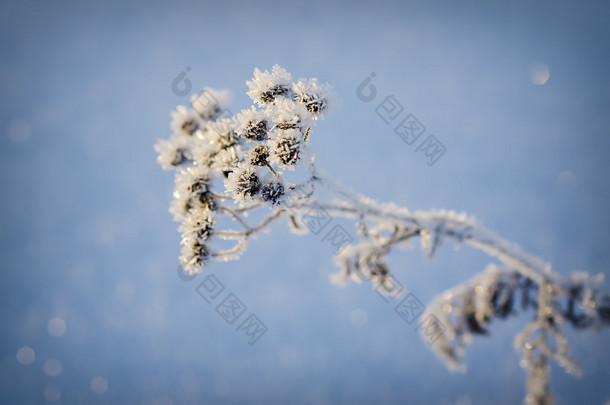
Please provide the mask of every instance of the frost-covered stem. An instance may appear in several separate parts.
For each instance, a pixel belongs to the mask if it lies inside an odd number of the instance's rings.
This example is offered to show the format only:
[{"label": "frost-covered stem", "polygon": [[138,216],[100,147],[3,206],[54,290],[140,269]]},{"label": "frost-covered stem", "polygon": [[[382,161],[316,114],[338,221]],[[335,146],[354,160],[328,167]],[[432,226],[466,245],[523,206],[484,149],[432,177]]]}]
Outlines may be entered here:
[{"label": "frost-covered stem", "polygon": [[[333,104],[333,88],[314,79],[294,80],[286,70],[275,64],[271,72],[255,69],[253,79],[247,82],[248,94],[256,105],[230,118],[221,118],[222,110],[228,107],[229,93],[208,88],[191,98],[191,107],[179,106],[172,114],[172,135],[155,146],[162,167],[176,171],[174,198],[170,211],[180,224],[182,251],[180,258],[183,268],[191,273],[202,271],[208,259],[226,260],[237,259],[245,250],[247,242],[285,216],[295,233],[304,233],[322,210],[323,221],[328,216],[345,218],[354,221],[358,237],[342,247],[336,258],[342,272],[332,277],[336,282],[372,280],[375,286],[395,297],[399,289],[385,262],[393,247],[410,247],[412,239],[419,238],[423,249],[431,258],[445,240],[468,245],[496,259],[500,267],[490,263],[484,271],[473,276],[468,282],[444,292],[427,305],[422,319],[432,315],[444,325],[442,335],[429,344],[450,369],[461,369],[465,349],[475,334],[486,335],[491,320],[505,318],[514,313],[515,297],[520,294],[522,310],[535,309],[535,318],[515,337],[515,347],[522,355],[521,364],[528,372],[526,404],[551,404],[549,360],[554,360],[569,373],[578,374],[579,368],[567,354],[567,341],[562,331],[564,320],[579,329],[596,329],[610,325],[610,296],[600,293],[601,278],[578,272],[567,280],[552,271],[550,264],[530,254],[486,229],[472,217],[445,210],[411,212],[392,203],[382,203],[358,194],[320,173],[309,144],[316,122],[330,111]],[[305,180],[295,184],[287,182],[284,173],[305,167]],[[256,223],[250,224],[248,220],[250,212],[264,214]],[[217,245],[223,241],[235,241],[233,246],[221,250]],[[315,197],[319,189],[332,197],[326,201]],[[228,221],[238,229],[224,229]],[[215,186],[225,185],[221,193]]]},{"label": "frost-covered stem", "polygon": [[[360,235],[365,241],[354,247],[348,247],[338,256],[344,267],[341,277],[344,282],[350,274],[358,280],[369,277],[389,291],[394,287],[383,259],[392,247],[416,237],[426,238],[431,257],[443,239],[451,239],[458,243],[464,243],[498,259],[507,269],[504,273],[491,270],[489,275],[479,276],[480,281],[473,282],[470,289],[458,288],[430,306],[450,327],[448,334],[433,347],[451,368],[458,368],[463,350],[470,341],[470,333],[486,334],[485,326],[495,317],[504,317],[511,313],[514,292],[523,287],[523,307],[536,306],[536,321],[526,326],[515,342],[516,348],[523,353],[522,365],[528,372],[526,404],[548,405],[553,403],[549,382],[550,374],[549,358],[553,358],[570,374],[580,375],[579,367],[567,354],[567,340],[560,328],[565,318],[576,327],[597,327],[609,325],[609,296],[598,294],[595,287],[582,278],[567,281],[551,271],[551,266],[496,235],[466,216],[444,211],[411,213],[392,204],[383,204],[351,192],[341,185],[325,180],[314,172],[311,179],[337,198],[329,203],[305,203],[293,206],[293,210],[305,212],[315,208],[323,210],[331,216],[348,218],[357,221]],[[575,301],[585,308],[585,313],[577,316],[573,314]],[[529,290],[533,288],[538,288],[538,300],[529,300]],[[559,296],[567,297],[568,306],[560,309]],[[504,274],[510,274],[510,279],[506,284],[497,280]],[[452,323],[451,316],[460,318]],[[531,338],[537,331],[539,336]]]},{"label": "frost-covered stem", "polygon": [[[552,280],[560,288],[561,277],[551,272],[549,264],[523,251],[518,247],[495,235],[464,214],[459,215],[446,211],[420,211],[413,213],[404,208],[400,208],[392,204],[383,204],[353,193],[344,187],[321,177],[317,173],[301,185],[312,183],[319,184],[338,198],[332,202],[308,201],[291,205],[290,212],[302,215],[320,207],[333,217],[342,217],[359,221],[380,224],[389,222],[402,230],[392,238],[384,241],[384,249],[418,236],[434,235],[434,242],[430,249],[430,254],[434,252],[443,239],[451,239],[458,243],[464,243],[495,257],[507,266],[514,269],[522,275],[540,284]],[[241,216],[227,207],[222,207],[224,211],[241,224],[250,234],[254,232]],[[274,212],[273,216],[280,216],[286,213],[280,210]],[[264,221],[256,230],[262,230],[268,222]],[[244,210],[237,207],[235,211]],[[255,204],[249,208],[256,208]]]},{"label": "frost-covered stem", "polygon": [[221,209],[221,212],[225,213],[238,222],[246,229],[249,229],[249,225],[236,213],[232,210],[227,207],[223,206]]},{"label": "frost-covered stem", "polygon": [[274,221],[280,218],[287,212],[282,209],[277,209],[271,214],[266,217],[255,226],[251,228],[247,231],[247,234],[250,235],[263,230]]},{"label": "frost-covered stem", "polygon": [[457,242],[467,244],[486,253],[491,256],[495,257],[508,266],[513,267],[523,275],[540,283],[549,278],[559,282],[561,277],[550,272],[550,265],[535,257],[523,251],[517,246],[495,235],[490,231],[477,224],[473,219],[446,211],[410,213],[407,209],[397,207],[393,204],[383,204],[352,192],[342,185],[320,177],[316,174],[312,179],[338,198],[340,203],[320,205],[331,215],[347,217],[353,219],[363,218],[383,222],[390,220],[415,229],[433,231],[437,237],[436,243],[431,247],[434,251],[443,237],[453,239]]},{"label": "frost-covered stem", "polygon": [[[231,230],[225,230],[217,231],[216,235],[222,239],[229,240],[236,240],[238,241],[231,249],[219,250],[211,253],[211,256],[215,257],[221,260],[230,260],[234,255],[241,254],[245,248],[248,240],[257,233],[262,231],[270,225],[275,220],[279,219],[286,211],[282,209],[278,209],[268,215],[256,225],[251,226],[239,215],[234,211],[239,211],[238,209],[232,210],[225,206],[221,206],[221,212],[222,212],[228,215],[241,225],[244,229],[243,231]],[[252,209],[255,208],[258,204],[253,204],[248,208]],[[242,211],[245,209],[242,206]]]}]

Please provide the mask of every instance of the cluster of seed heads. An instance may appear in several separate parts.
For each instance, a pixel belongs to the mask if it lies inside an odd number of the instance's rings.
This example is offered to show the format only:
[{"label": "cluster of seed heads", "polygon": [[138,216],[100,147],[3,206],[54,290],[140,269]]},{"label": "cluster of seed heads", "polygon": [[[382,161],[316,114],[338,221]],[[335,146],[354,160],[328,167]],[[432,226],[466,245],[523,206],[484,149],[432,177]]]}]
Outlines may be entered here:
[{"label": "cluster of seed heads", "polygon": [[284,179],[284,170],[294,170],[300,165],[306,163],[310,132],[316,121],[327,113],[331,104],[332,88],[327,84],[321,84],[315,79],[300,79],[294,82],[290,73],[277,65],[270,71],[255,70],[253,79],[246,82],[254,105],[232,116],[227,116],[228,92],[207,88],[200,94],[191,96],[191,107],[179,106],[172,114],[172,134],[169,140],[160,140],[156,146],[162,167],[177,170],[175,196],[170,210],[181,224],[183,250],[181,258],[183,267],[191,273],[199,271],[206,259],[219,254],[209,247],[215,236],[223,233],[215,231],[218,215],[229,215],[235,220],[235,214],[227,203],[232,201],[239,206],[256,203],[276,209],[286,204],[289,194],[295,192],[295,186]]}]

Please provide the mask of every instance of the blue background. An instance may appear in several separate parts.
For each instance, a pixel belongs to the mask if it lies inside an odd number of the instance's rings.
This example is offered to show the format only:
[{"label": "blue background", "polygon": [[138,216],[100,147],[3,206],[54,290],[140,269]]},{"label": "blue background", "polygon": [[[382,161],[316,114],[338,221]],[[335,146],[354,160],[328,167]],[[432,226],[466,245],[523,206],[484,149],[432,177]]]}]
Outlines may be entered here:
[{"label": "blue background", "polygon": [[[513,336],[530,319],[527,314],[493,324],[491,338],[476,338],[467,353],[468,373],[450,374],[422,340],[367,283],[340,288],[328,282],[335,270],[332,248],[318,236],[295,236],[283,222],[249,244],[247,253],[238,262],[214,263],[208,269],[267,325],[269,331],[253,346],[195,292],[202,275],[189,282],[178,278],[179,235],[168,211],[174,174],[160,170],[153,147],[156,139],[169,137],[169,111],[189,100],[171,92],[171,82],[189,65],[193,92],[207,86],[234,90],[233,112],[249,106],[245,84],[255,66],[267,70],[277,62],[297,77],[314,77],[333,83],[343,103],[311,133],[320,166],[336,179],[366,195],[414,209],[449,208],[474,214],[483,224],[532,253],[552,262],[556,271],[565,276],[577,269],[610,275],[608,269],[610,109],[610,7],[602,2],[523,1],[511,2],[326,2],[242,4],[116,1],[106,3],[5,1],[0,5],[0,326],[0,403],[45,403],[44,386],[55,383],[62,391],[59,403],[78,404],[311,403],[515,404],[523,399],[525,374],[512,347]],[[393,254],[390,266],[399,280],[423,302],[483,269],[489,258],[466,247],[456,253],[448,243],[431,262],[417,250]],[[585,373],[576,380],[553,365],[552,386],[560,404],[600,404],[610,398],[609,331],[576,333],[567,328],[571,351]],[[447,153],[432,167],[375,114],[375,108],[385,95],[392,95],[447,147]],[[357,99],[355,88],[373,71],[379,96],[368,104]],[[46,322],[55,316],[64,319],[68,328],[61,338],[49,335]],[[532,84],[531,72],[539,62],[549,67],[550,79],[543,85]],[[42,365],[49,357],[60,360],[64,369],[58,377],[45,376]],[[34,349],[37,359],[27,367],[16,360],[17,349],[26,345]],[[109,389],[96,395],[89,386],[94,376],[107,378]],[[22,119],[30,125],[30,137],[18,138],[12,128]],[[367,313],[366,325],[350,322],[350,313],[358,308]]]}]

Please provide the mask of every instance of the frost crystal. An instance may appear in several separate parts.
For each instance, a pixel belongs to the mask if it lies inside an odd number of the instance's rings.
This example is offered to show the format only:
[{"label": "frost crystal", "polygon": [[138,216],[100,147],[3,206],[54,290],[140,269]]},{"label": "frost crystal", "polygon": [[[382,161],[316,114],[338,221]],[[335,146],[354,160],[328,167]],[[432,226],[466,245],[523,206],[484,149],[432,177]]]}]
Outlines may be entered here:
[{"label": "frost crystal", "polygon": [[250,150],[249,159],[249,163],[254,166],[265,166],[269,164],[269,148],[265,145],[260,145]]},{"label": "frost crystal", "polygon": [[272,204],[273,205],[280,205],[283,201],[285,194],[285,188],[283,182],[279,180],[272,180],[264,184],[261,189],[261,195],[263,200]]},{"label": "frost crystal", "polygon": [[226,189],[233,194],[233,198],[237,201],[244,202],[249,199],[250,199],[258,194],[261,188],[261,180],[257,170],[249,165],[240,165],[237,169],[229,174],[225,184]]},{"label": "frost crystal", "polygon": [[188,109],[184,106],[177,106],[177,110],[171,113],[172,118],[172,122],[170,123],[170,127],[175,134],[180,134],[186,136],[191,136],[204,124],[200,116],[193,110]]},{"label": "frost crystal", "polygon": [[262,72],[258,69],[254,69],[254,78],[246,83],[249,88],[248,95],[261,107],[267,104],[274,102],[276,98],[290,96],[290,93],[292,85],[292,75],[278,65],[274,65],[271,73],[267,71]]},{"label": "frost crystal", "polygon": [[271,162],[278,165],[279,167],[284,168],[293,169],[294,165],[300,160],[302,144],[300,131],[296,130],[288,130],[284,131],[280,131],[270,142],[270,146]]},{"label": "frost crystal", "polygon": [[296,83],[294,84],[293,89],[295,100],[303,104],[312,115],[316,119],[325,115],[328,111],[334,97],[334,94],[331,86],[327,84],[319,84],[317,79],[301,79]]},{"label": "frost crystal", "polygon": [[238,134],[251,141],[263,141],[267,139],[267,135],[269,128],[268,118],[264,112],[255,110],[253,106],[252,109],[242,111],[237,117],[238,124],[236,130]]},{"label": "frost crystal", "polygon": [[189,151],[188,140],[180,136],[174,135],[167,141],[165,140],[159,140],[155,147],[158,154],[157,160],[165,170],[177,168],[187,163],[191,157]]},{"label": "frost crystal", "polygon": [[206,121],[211,120],[216,120],[228,106],[230,103],[230,92],[227,90],[218,91],[210,88],[206,88],[198,95],[193,95],[191,98],[191,102],[194,113],[195,111],[201,118],[201,119]]}]

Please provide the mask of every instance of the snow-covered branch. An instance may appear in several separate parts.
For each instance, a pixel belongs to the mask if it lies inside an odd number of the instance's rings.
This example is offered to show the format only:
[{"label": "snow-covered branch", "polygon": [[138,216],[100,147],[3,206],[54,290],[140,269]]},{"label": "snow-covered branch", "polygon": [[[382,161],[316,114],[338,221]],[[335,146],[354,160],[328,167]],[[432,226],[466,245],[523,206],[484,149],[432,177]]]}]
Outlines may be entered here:
[{"label": "snow-covered branch", "polygon": [[[521,364],[528,372],[526,403],[548,404],[553,402],[549,386],[549,360],[555,361],[569,373],[578,375],[581,371],[567,353],[567,341],[561,329],[566,322],[578,329],[597,329],[610,324],[610,297],[600,292],[602,277],[578,273],[566,280],[551,270],[551,265],[494,234],[468,215],[445,210],[412,212],[393,203],[382,203],[353,192],[320,172],[310,148],[316,122],[331,110],[334,102],[332,87],[311,78],[294,81],[289,72],[276,65],[271,72],[255,69],[253,79],[247,82],[249,95],[256,104],[232,117],[224,118],[230,92],[206,88],[201,94],[192,96],[190,107],[180,106],[172,113],[171,138],[157,142],[158,161],[164,168],[176,170],[174,198],[170,210],[180,225],[183,246],[180,258],[183,268],[191,274],[202,271],[210,260],[236,260],[245,250],[249,240],[268,229],[271,224],[285,218],[295,234],[308,232],[306,221],[315,211],[352,220],[357,231],[357,240],[342,248],[335,258],[341,270],[331,278],[340,284],[352,279],[357,281],[372,280],[374,286],[393,295],[397,288],[386,261],[393,248],[410,248],[414,239],[419,238],[424,253],[432,257],[445,240],[477,249],[497,260],[467,282],[442,293],[425,308],[446,327],[443,333],[430,346],[451,370],[463,369],[463,354],[473,335],[488,335],[491,322],[521,311],[534,310],[534,319],[515,337],[515,348],[522,354]],[[322,191],[332,197],[326,200],[321,198]],[[252,222],[250,216],[262,217]]]}]

